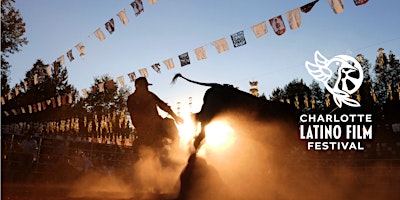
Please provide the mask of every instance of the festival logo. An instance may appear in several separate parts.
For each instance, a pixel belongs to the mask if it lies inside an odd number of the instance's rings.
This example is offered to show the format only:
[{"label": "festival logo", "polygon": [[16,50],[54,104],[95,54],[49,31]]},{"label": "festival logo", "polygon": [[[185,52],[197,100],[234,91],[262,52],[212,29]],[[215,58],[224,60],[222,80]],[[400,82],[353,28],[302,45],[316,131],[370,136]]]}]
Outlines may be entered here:
[{"label": "festival logo", "polygon": [[[309,73],[314,79],[323,83],[325,87],[333,96],[333,98],[337,106],[341,108],[343,104],[353,107],[359,107],[361,106],[358,101],[350,98],[351,95],[357,91],[360,87],[362,83],[363,79],[363,71],[361,66],[359,62],[354,58],[350,56],[346,55],[338,55],[329,60],[322,55],[319,51],[316,51],[314,56],[315,64],[306,61],[305,66]],[[337,79],[333,87],[327,82],[332,79],[333,74],[330,66],[338,68],[337,75]]]}]

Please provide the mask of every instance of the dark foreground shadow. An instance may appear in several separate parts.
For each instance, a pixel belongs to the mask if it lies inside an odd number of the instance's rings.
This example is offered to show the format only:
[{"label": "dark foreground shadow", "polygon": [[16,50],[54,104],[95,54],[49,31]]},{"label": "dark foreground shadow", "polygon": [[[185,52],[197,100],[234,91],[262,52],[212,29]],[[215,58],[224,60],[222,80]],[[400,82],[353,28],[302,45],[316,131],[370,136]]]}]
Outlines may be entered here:
[{"label": "dark foreground shadow", "polygon": [[216,200],[221,199],[231,199],[227,188],[215,168],[210,165],[208,165],[205,159],[200,157],[193,154],[189,157],[187,166],[185,167],[180,176],[180,189],[179,194],[177,200],[189,200],[212,199]]}]

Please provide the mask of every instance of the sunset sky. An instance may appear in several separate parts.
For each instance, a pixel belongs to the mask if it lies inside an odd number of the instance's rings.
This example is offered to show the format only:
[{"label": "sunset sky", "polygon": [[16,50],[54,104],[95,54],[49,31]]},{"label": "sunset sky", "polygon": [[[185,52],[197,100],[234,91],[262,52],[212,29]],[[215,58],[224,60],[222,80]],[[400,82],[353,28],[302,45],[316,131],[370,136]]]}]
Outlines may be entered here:
[{"label": "sunset sky", "polygon": [[[192,0],[160,0],[151,6],[147,0],[143,0],[144,11],[136,17],[131,4],[134,0],[71,0],[67,1],[53,0],[16,0],[15,7],[19,9],[26,25],[26,35],[30,43],[22,47],[22,51],[7,58],[11,65],[11,87],[23,80],[26,73],[39,58],[46,64],[50,64],[63,54],[69,77],[69,83],[75,86],[82,96],[82,89],[89,89],[94,82],[94,78],[107,74],[118,82],[118,77],[124,76],[125,83],[134,88],[128,77],[129,73],[134,72],[140,77],[138,69],[147,68],[149,74],[148,81],[154,84],[149,88],[176,109],[177,102],[181,102],[182,109],[188,109],[189,97],[193,99],[193,111],[198,111],[202,98],[207,87],[198,86],[180,79],[175,85],[170,85],[171,80],[176,73],[181,73],[188,78],[199,81],[231,84],[247,92],[250,88],[249,81],[258,81],[260,93],[269,96],[274,88],[283,86],[296,78],[302,79],[309,85],[313,80],[304,67],[305,61],[314,61],[314,52],[318,50],[327,58],[342,54],[354,56],[361,53],[374,65],[379,47],[384,48],[387,55],[391,49],[398,57],[400,53],[400,1],[390,0],[370,0],[365,5],[356,6],[352,0],[344,0],[344,11],[338,14],[334,13],[327,0],[320,0],[309,13],[300,12],[301,24],[297,30],[291,30],[285,13],[313,1],[311,0],[271,0],[267,1],[255,0],[244,1],[234,0],[213,1],[209,0],[198,1]],[[287,31],[283,35],[277,36],[268,20],[281,14]],[[247,45],[234,48],[230,35],[243,30]],[[250,26],[266,21],[268,33],[262,37],[256,38]],[[229,50],[219,54],[212,42],[225,37],[229,46]],[[206,48],[207,60],[197,60],[193,50],[202,46]],[[189,52],[191,64],[181,67],[178,55]],[[125,8],[129,22],[123,25],[116,14]],[[111,34],[106,31],[104,23],[114,18],[115,31]],[[81,59],[75,46],[79,43],[85,46],[85,57]],[[162,61],[173,58],[175,68],[168,70]],[[93,35],[99,27],[104,34],[106,39],[101,41]],[[156,73],[150,66],[160,62],[161,73]],[[71,63],[66,54],[71,48],[75,59]]]}]

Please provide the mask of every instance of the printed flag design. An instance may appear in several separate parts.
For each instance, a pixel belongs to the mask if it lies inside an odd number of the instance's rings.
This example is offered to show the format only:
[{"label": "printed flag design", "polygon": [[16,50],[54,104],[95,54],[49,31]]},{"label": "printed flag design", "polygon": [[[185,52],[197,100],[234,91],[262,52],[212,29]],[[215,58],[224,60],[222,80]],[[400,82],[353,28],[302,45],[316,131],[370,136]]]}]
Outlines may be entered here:
[{"label": "printed flag design", "polygon": [[125,8],[121,10],[117,15],[118,16],[120,20],[123,25],[127,24],[129,21],[129,20],[126,16],[126,12]]},{"label": "printed flag design", "polygon": [[111,19],[107,22],[105,23],[105,27],[107,31],[111,34],[113,33],[115,29],[114,26],[114,20],[113,18]]},{"label": "printed flag design", "polygon": [[286,29],[286,28],[282,19],[281,15],[278,16],[273,18],[269,20],[270,23],[274,31],[277,35],[281,35],[285,33]]},{"label": "printed flag design", "polygon": [[155,65],[154,63],[151,67],[158,73],[161,73],[160,65],[161,64],[157,63]]},{"label": "printed flag design", "polygon": [[187,51],[186,53],[184,53],[180,55],[179,56],[180,62],[182,67],[186,65],[189,65],[190,63],[190,59]]},{"label": "printed flag design", "polygon": [[368,2],[368,0],[354,0],[355,5],[358,6],[362,5]]},{"label": "printed flag design", "polygon": [[174,67],[173,59],[171,58],[168,59],[163,61],[163,62],[166,66],[168,70],[171,69],[175,68]]},{"label": "printed flag design", "polygon": [[267,28],[265,20],[264,22],[262,22],[256,25],[254,25],[251,27],[253,32],[257,39],[258,38],[259,38],[267,34]]},{"label": "printed flag design", "polygon": [[290,28],[293,30],[295,30],[299,28],[301,24],[300,10],[301,9],[297,8],[292,10],[286,13],[286,16],[289,22]]},{"label": "printed flag design", "polygon": [[207,59],[206,51],[204,46],[201,47],[197,48],[194,50],[194,51],[196,55],[197,60],[200,60]]},{"label": "printed flag design", "polygon": [[135,1],[131,3],[131,5],[134,11],[136,16],[140,15],[144,10],[144,9],[143,5],[142,0],[135,0]]},{"label": "printed flag design", "polygon": [[67,57],[68,57],[70,62],[72,62],[74,59],[74,57],[72,53],[72,50],[69,50],[67,53]]},{"label": "printed flag design", "polygon": [[244,35],[244,31],[240,31],[236,33],[231,35],[231,37],[233,44],[235,48],[238,47],[242,46],[246,44],[245,36]]},{"label": "printed flag design", "polygon": [[129,77],[131,82],[135,82],[136,76],[137,75],[133,72],[132,72],[128,74],[128,78]]},{"label": "printed flag design", "polygon": [[213,42],[213,44],[217,50],[218,53],[221,53],[225,51],[228,51],[229,49],[228,42],[227,44],[226,38],[222,38],[218,40]]},{"label": "printed flag design", "polygon": [[343,12],[344,10],[344,1],[342,0],[328,0],[328,2],[332,9],[335,14],[339,14]]},{"label": "printed flag design", "polygon": [[147,69],[145,68],[141,68],[143,69],[139,69],[139,72],[141,76],[148,78],[149,75]]},{"label": "printed flag design", "polygon": [[311,11],[314,6],[319,0],[316,0],[312,2],[305,5],[304,5],[300,8],[302,12],[307,13]]},{"label": "printed flag design", "polygon": [[94,35],[101,41],[105,40],[105,37],[103,33],[99,27],[95,32]]}]

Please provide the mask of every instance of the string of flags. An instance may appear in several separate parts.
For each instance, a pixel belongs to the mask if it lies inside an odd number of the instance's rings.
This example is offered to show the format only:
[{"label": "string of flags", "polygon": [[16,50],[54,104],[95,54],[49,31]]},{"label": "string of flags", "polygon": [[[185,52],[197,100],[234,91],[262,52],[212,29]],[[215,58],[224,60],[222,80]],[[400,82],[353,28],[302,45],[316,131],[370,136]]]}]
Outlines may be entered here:
[{"label": "string of flags", "polygon": [[[69,93],[69,94],[53,97],[46,100],[27,105],[20,106],[19,108],[14,108],[10,110],[7,110],[3,111],[6,117],[10,116],[11,114],[16,115],[28,113],[34,113],[42,111],[44,111],[49,107],[57,108],[68,104],[72,104],[73,102],[73,93]],[[5,98],[1,96],[1,104],[4,105],[5,103]],[[6,98],[10,99],[10,95]]]},{"label": "string of flags", "polygon": [[[289,28],[292,30],[298,29],[302,24],[301,13],[309,13],[320,0],[315,0],[298,8],[293,9],[284,13],[289,24]],[[278,36],[283,35],[287,29],[281,14],[268,20],[269,24]],[[230,35],[230,40],[234,48],[237,48],[247,44],[244,31],[242,30]],[[255,37],[260,38],[264,36],[268,33],[267,21],[263,21],[250,27]],[[165,65],[166,69],[170,70],[175,68],[174,58],[171,57],[160,62],[155,63],[150,66],[156,73],[161,73],[161,63]],[[230,50],[227,37],[223,37],[211,43],[219,54]],[[338,14],[344,11],[344,0],[327,0],[334,13]],[[130,5],[136,17],[137,16],[144,12],[144,5],[142,0],[134,0]],[[206,44],[193,50],[196,58],[199,61],[207,59],[207,53]],[[192,64],[192,59],[187,51],[178,56],[180,66],[182,67]],[[106,31],[111,35],[115,30],[115,20],[112,18],[103,25]],[[129,21],[126,15],[126,10],[125,8],[116,14],[122,24],[126,25]],[[97,28],[93,33],[96,38],[100,41],[107,39],[101,28]],[[75,47],[79,54],[82,59],[85,55],[85,46],[80,41]],[[53,64],[54,71],[57,71],[58,64],[65,65],[65,58],[62,54]],[[142,68],[137,71],[140,76],[148,78],[149,74],[147,68]],[[70,63],[75,60],[72,48],[65,53]],[[137,73],[134,71],[127,74],[131,83],[137,79]],[[368,0],[353,0],[356,6],[362,5],[368,2]],[[116,77],[121,86],[125,85],[125,80],[123,75]],[[153,5],[159,1],[157,0],[148,0],[149,5]],[[98,84],[99,92],[103,91],[104,84]],[[84,97],[87,97],[88,93],[87,89],[82,89]],[[49,75],[52,72],[49,65],[46,70]],[[15,96],[18,95],[19,88],[15,88]],[[12,97],[11,93],[7,94],[7,99],[11,99]],[[35,83],[36,81],[36,74],[35,76]],[[27,89],[25,85],[25,92]],[[92,92],[94,92],[92,87]]]},{"label": "string of flags", "polygon": [[[289,23],[289,27],[292,31],[298,29],[301,25],[302,20],[301,19],[300,13],[307,13],[311,11],[315,4],[319,2],[319,0],[315,0],[298,8],[286,12],[285,14],[286,18]],[[287,29],[283,19],[282,15],[279,15],[268,20],[268,21],[276,35],[283,35]],[[244,29],[229,36],[234,48],[236,48],[247,44],[244,32]],[[228,39],[225,36],[211,43],[219,54],[230,50]],[[268,30],[266,20],[250,27],[256,38],[260,38],[267,34]],[[344,11],[344,0],[327,0],[333,11],[336,15]],[[148,78],[149,74],[147,68],[141,68],[136,72],[134,71],[127,74],[129,78],[130,82],[134,82],[138,75]],[[207,59],[207,55],[206,44],[193,50],[195,56],[198,61]],[[183,67],[191,64],[191,59],[188,51],[179,55],[178,58],[180,66]],[[143,5],[141,1],[135,1],[130,5],[133,7],[136,16],[143,12]],[[162,61],[168,71],[175,68],[174,58],[169,58]],[[151,67],[156,73],[161,73],[161,66],[159,61],[151,65]],[[122,23],[126,24],[127,19],[125,19],[125,9],[118,14],[119,15]],[[368,2],[368,0],[353,0],[356,6],[362,5]],[[121,85],[125,84],[124,76],[119,76],[118,80]],[[104,40],[104,34],[101,32],[100,34],[96,34],[96,37],[100,40]],[[107,28],[111,35],[112,32]],[[107,21],[106,26],[107,27],[107,23],[111,24]],[[97,35],[103,35],[101,37]],[[151,4],[149,0],[149,4]]]},{"label": "string of flags", "polygon": [[[65,136],[73,137],[80,140],[89,142],[113,144],[124,145],[130,146],[133,142],[135,136],[131,133],[125,133],[120,129],[126,129],[130,127],[129,122],[126,117],[125,111],[117,113],[115,111],[107,115],[97,116],[98,115],[91,116],[75,117],[67,118],[62,120],[56,121],[32,122],[22,122],[10,124],[2,126],[2,130],[7,133],[13,133],[20,134],[30,130],[36,130],[40,136],[54,136],[63,138]],[[83,132],[87,134],[78,134]]]}]

